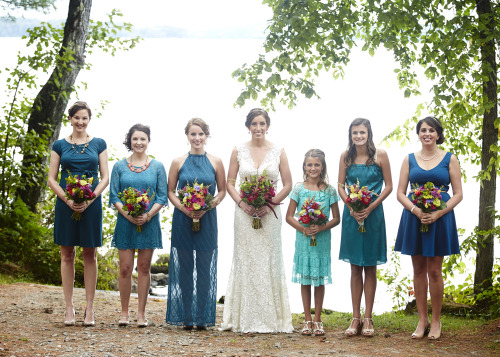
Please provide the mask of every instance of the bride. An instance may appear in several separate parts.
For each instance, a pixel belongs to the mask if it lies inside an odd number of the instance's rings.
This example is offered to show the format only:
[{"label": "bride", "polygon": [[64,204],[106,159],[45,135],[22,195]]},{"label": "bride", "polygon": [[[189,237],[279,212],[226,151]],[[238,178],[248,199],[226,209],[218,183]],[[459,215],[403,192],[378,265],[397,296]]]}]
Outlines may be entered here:
[{"label": "bride", "polygon": [[[233,261],[226,294],[221,329],[237,332],[256,332],[260,333],[283,332],[289,333],[293,331],[283,262],[281,240],[281,212],[279,206],[275,206],[276,218],[269,207],[265,206],[256,210],[253,206],[247,204],[241,200],[238,189],[234,186],[238,173],[240,181],[249,176],[265,173],[270,180],[277,180],[280,174],[283,187],[272,200],[278,204],[286,198],[292,187],[292,180],[287,158],[284,150],[267,141],[265,137],[270,125],[270,119],[267,112],[259,108],[249,111],[245,124],[251,134],[251,140],[235,148],[232,153],[229,166],[227,191],[236,203],[234,225],[235,232]],[[254,214],[261,218],[262,228],[253,230],[252,223]]]}]

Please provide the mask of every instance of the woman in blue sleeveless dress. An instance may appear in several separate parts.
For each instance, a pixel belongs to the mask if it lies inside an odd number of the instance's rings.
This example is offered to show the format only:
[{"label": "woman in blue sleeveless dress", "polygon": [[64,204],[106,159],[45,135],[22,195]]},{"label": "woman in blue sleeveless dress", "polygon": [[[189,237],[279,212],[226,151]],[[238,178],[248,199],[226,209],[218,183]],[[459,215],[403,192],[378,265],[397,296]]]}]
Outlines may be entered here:
[{"label": "woman in blue sleeveless dress", "polygon": [[[73,128],[72,134],[68,137],[56,141],[52,148],[48,180],[48,185],[57,196],[55,211],[54,234],[54,242],[61,246],[61,275],[66,308],[64,325],[71,326],[75,324],[75,313],[73,305],[73,299],[75,246],[81,246],[84,263],[84,276],[86,295],[86,306],[84,314],[84,326],[94,326],[94,315],[93,302],[95,294],[97,279],[97,247],[102,246],[102,211],[101,194],[109,182],[109,177],[106,142],[102,139],[90,136],[86,130],[91,118],[91,110],[85,102],[79,101],[70,106],[68,119]],[[66,179],[69,175],[68,171],[72,174],[94,178],[92,189],[97,197],[90,201],[78,204],[65,197]],[[73,212],[81,213],[81,220],[77,221],[71,218]],[[59,167],[61,167],[61,180],[57,182]],[[98,180],[98,170],[100,175],[100,180]]]},{"label": "woman in blue sleeveless dress", "polygon": [[[420,151],[405,158],[402,165],[397,193],[398,201],[404,206],[395,246],[395,250],[407,255],[411,255],[414,274],[414,288],[419,320],[416,330],[411,337],[415,339],[421,339],[429,331],[428,339],[438,339],[441,334],[440,314],[442,305],[444,284],[442,274],[442,264],[444,256],[460,253],[456,223],[453,208],[463,199],[460,168],[457,157],[453,154],[440,150],[438,145],[443,143],[445,139],[442,126],[439,120],[433,117],[426,117],[418,122],[416,129],[422,147]],[[436,187],[443,187],[442,199],[447,202],[447,209],[425,213],[419,208],[414,205],[410,198],[411,193],[407,196],[408,184],[421,186],[428,182],[433,182]],[[429,324],[427,304],[427,287],[429,287],[432,309],[432,319]],[[428,225],[428,232],[420,232],[421,223]],[[453,190],[452,198],[448,193],[450,182]]]},{"label": "woman in blue sleeveless dress", "polygon": [[[119,286],[121,305],[121,314],[118,322],[118,326],[127,326],[129,322],[129,305],[131,289],[131,283],[135,254],[137,249],[137,267],[138,277],[137,288],[138,298],[137,327],[147,327],[146,306],[150,285],[150,279],[151,261],[155,249],[162,249],[162,236],[159,211],[168,203],[167,196],[167,179],[165,169],[162,163],[149,157],[147,151],[150,140],[150,127],[140,124],[136,124],[130,128],[126,135],[124,143],[128,151],[133,151],[131,156],[121,160],[113,166],[110,189],[109,204],[114,206],[118,212],[117,222],[111,245],[119,249],[119,263],[120,267],[119,280]],[[152,199],[146,212],[137,217],[133,217],[123,208],[124,204],[118,194],[131,187],[140,191],[145,190]],[[137,231],[136,226],[141,226],[141,232]]]},{"label": "woman in blue sleeveless dress", "polygon": [[[341,156],[339,166],[338,191],[345,204],[342,219],[342,232],[339,259],[351,264],[351,295],[353,310],[353,319],[349,327],[344,333],[349,337],[360,333],[368,338],[374,336],[372,314],[377,282],[376,273],[377,265],[386,263],[386,235],[384,213],[382,203],[392,191],[392,180],[388,156],[384,150],[377,150],[373,142],[373,134],[369,120],[358,118],[353,121],[349,128],[349,147]],[[373,200],[366,208],[358,212],[353,211],[346,201],[348,197],[344,185],[357,184],[358,180],[360,186],[367,186],[369,191],[374,191],[378,196],[374,195]],[[365,296],[365,315],[362,323],[360,310],[363,291]],[[367,232],[359,232],[358,228],[362,222]]]},{"label": "woman in blue sleeveless dress", "polygon": [[[216,207],[222,200],[226,193],[225,171],[222,162],[219,158],[205,152],[205,143],[210,134],[209,127],[201,118],[194,118],[189,121],[185,128],[185,133],[190,144],[190,151],[186,154],[173,160],[169,173],[169,179],[168,192],[170,200],[175,206],[172,224],[171,244],[166,322],[173,325],[183,326],[187,331],[195,326],[201,330],[215,325],[217,282],[217,259],[218,249],[217,236],[218,232]],[[198,184],[210,185],[209,191],[214,197],[211,203],[212,210],[207,211],[188,211],[177,197],[177,189],[182,188],[188,183],[192,186],[196,179]],[[193,219],[199,219],[201,228],[199,231],[192,231],[192,225]]]}]

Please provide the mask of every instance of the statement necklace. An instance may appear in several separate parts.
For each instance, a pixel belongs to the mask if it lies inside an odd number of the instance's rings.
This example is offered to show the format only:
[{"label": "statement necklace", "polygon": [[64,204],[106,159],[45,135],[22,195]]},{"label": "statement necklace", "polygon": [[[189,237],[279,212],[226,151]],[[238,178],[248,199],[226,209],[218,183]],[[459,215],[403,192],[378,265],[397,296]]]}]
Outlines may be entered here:
[{"label": "statement necklace", "polygon": [[[89,135],[87,134],[85,143],[83,144],[76,144],[76,140],[73,140],[72,134],[70,134],[70,141],[73,143],[71,144],[74,151],[79,154],[83,154],[85,150],[88,146],[89,144]],[[75,145],[77,146],[79,150],[81,149],[81,151],[78,151],[75,147]],[[82,149],[81,146],[81,145],[84,145]]]},{"label": "statement necklace", "polygon": [[131,162],[128,163],[128,167],[132,172],[139,173],[146,170],[150,165],[150,162],[148,162],[148,158],[146,159],[146,163],[142,166],[138,168],[132,165],[132,156],[131,158]]},{"label": "statement necklace", "polygon": [[433,159],[437,154],[439,151],[439,149],[438,149],[435,154],[431,157],[429,158],[424,158],[421,154],[420,157],[423,161],[429,161]]}]

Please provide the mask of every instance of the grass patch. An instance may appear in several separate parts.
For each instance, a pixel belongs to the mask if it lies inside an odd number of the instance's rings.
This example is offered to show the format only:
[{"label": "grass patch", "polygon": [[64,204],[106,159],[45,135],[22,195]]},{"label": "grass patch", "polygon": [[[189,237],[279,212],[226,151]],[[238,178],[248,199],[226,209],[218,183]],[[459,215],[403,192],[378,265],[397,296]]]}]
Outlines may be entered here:
[{"label": "grass patch", "polygon": [[[388,333],[411,332],[415,329],[418,323],[418,315],[414,314],[406,314],[402,312],[389,312],[379,315],[373,315],[373,321],[375,328],[378,332],[385,331]],[[441,321],[446,327],[447,332],[466,330],[474,330],[485,324],[488,320],[478,317],[462,317],[447,315],[441,315]],[[323,323],[326,328],[336,330],[344,330],[348,328],[352,319],[352,313],[332,312],[328,314],[322,313],[322,319]],[[301,326],[304,320],[304,313],[293,314],[293,322],[294,326]]]}]

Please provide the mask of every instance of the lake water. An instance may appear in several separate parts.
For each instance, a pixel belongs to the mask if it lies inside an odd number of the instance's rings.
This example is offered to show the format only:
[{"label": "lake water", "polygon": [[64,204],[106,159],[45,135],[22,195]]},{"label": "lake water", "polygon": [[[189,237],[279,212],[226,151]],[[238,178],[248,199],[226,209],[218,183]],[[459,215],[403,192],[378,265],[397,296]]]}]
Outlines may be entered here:
[{"label": "lake water", "polygon": [[[244,63],[253,63],[261,50],[261,40],[171,39],[146,39],[131,52],[119,53],[114,58],[96,52],[86,59],[93,64],[93,70],[80,73],[79,80],[88,83],[88,89],[79,91],[78,99],[87,101],[96,112],[100,107],[100,99],[109,101],[99,118],[95,117],[90,123],[88,131],[92,135],[104,138],[108,145],[110,157],[122,158],[128,155],[122,143],[128,128],[139,122],[151,126],[152,136],[149,153],[169,167],[172,159],[189,150],[183,127],[190,118],[201,117],[210,125],[212,135],[205,149],[222,159],[227,170],[231,151],[234,146],[250,138],[244,123],[247,112],[260,104],[251,102],[241,109],[234,108],[233,104],[242,87],[230,74]],[[427,97],[405,99],[400,91],[393,70],[395,66],[389,53],[379,53],[374,57],[355,49],[343,80],[334,80],[330,74],[322,74],[316,81],[321,100],[308,100],[300,98],[298,106],[291,110],[279,104],[271,114],[271,125],[267,139],[283,146],[287,153],[294,182],[301,182],[303,154],[311,147],[325,150],[330,183],[336,186],[340,153],[346,148],[350,121],[358,117],[365,117],[371,120],[376,145],[394,128],[413,114],[416,105]],[[349,264],[339,261],[340,226],[332,230],[332,262],[333,284],[327,286],[324,307],[340,311],[351,311],[350,289],[349,285],[350,269]],[[414,134],[410,143],[403,147],[396,142],[386,149],[390,158],[394,190],[384,203],[389,250],[393,247],[402,207],[396,200],[396,191],[401,163],[406,154],[420,149]],[[225,294],[232,258],[234,201],[228,196],[218,209],[219,233],[218,296]],[[469,233],[477,222],[479,185],[472,178],[478,169],[465,165],[469,180],[464,186],[464,200],[455,211],[459,225]],[[14,65],[16,52],[22,49],[22,40],[15,38],[0,38],[3,53],[0,59],[0,68]],[[285,222],[282,228],[283,253],[286,272],[291,275],[295,233]],[[379,282],[374,310],[377,314],[392,309],[392,298],[383,284]],[[288,283],[292,312],[302,312],[300,285]],[[406,273],[411,273],[411,259],[403,255],[401,262]],[[164,232],[164,249],[156,253],[170,252],[168,232]],[[62,128],[61,137],[69,135],[71,128]],[[284,215],[289,202],[287,198],[281,208]],[[5,83],[6,75],[4,71],[0,75],[0,83]],[[427,93],[428,83],[423,81],[423,93]],[[170,215],[168,208],[163,214]]]}]

